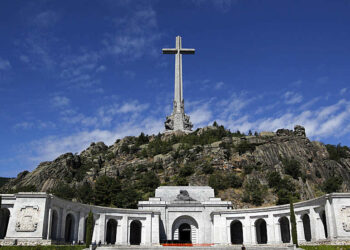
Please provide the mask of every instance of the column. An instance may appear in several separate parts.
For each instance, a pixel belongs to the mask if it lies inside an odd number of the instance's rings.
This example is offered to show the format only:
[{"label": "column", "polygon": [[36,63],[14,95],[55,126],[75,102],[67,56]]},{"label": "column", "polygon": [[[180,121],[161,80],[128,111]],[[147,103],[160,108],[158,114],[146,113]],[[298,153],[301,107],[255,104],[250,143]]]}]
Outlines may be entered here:
[{"label": "column", "polygon": [[[298,241],[303,242],[305,242],[305,236],[304,229],[303,225],[302,216],[301,214],[295,214],[296,218],[297,233]],[[292,240],[292,237],[291,238]]]},{"label": "column", "polygon": [[267,231],[267,244],[274,244],[276,240],[275,240],[274,223],[274,218],[272,214],[270,214],[269,214],[267,219],[266,217]]},{"label": "column", "polygon": [[51,237],[51,232],[52,228],[51,230],[52,224],[52,209],[50,206],[48,213],[48,218],[47,222],[48,220],[47,231],[47,237],[46,237],[48,241]]},{"label": "column", "polygon": [[244,220],[242,220],[243,239],[243,243],[246,244],[252,244],[252,239],[250,219],[249,216],[246,215]]},{"label": "column", "polygon": [[251,243],[253,244],[257,244],[257,237],[256,232],[255,221],[251,221],[250,226],[251,224]]},{"label": "column", "polygon": [[318,237],[317,234],[317,215],[314,209],[315,208],[310,208],[310,213],[309,215],[310,219],[311,235],[311,241],[316,241]]},{"label": "column", "polygon": [[123,245],[127,245],[129,244],[128,239],[128,226],[129,228],[128,222],[128,218],[126,215],[122,217],[121,224],[121,244]]},{"label": "column", "polygon": [[84,233],[86,233],[85,230],[86,225],[85,224],[85,218],[84,213],[80,212],[79,215],[80,219],[79,217],[79,221],[78,238],[78,242],[83,242],[84,240]]},{"label": "column", "polygon": [[220,232],[220,215],[216,214],[214,214],[213,217],[213,232],[214,230],[213,239],[213,243],[215,244],[219,244],[221,243]]},{"label": "column", "polygon": [[282,244],[281,234],[281,230],[279,221],[277,220],[280,218],[275,218],[274,230],[275,234],[275,240],[276,244]]},{"label": "column", "polygon": [[326,202],[325,208],[326,222],[328,233],[328,238],[332,239],[336,238],[336,234],[334,226],[335,225],[333,216],[332,211],[332,205],[330,203],[329,199],[327,199]]},{"label": "column", "polygon": [[80,220],[79,216],[80,218],[79,214],[81,213],[74,213],[73,215],[75,219],[73,220],[75,220],[74,229],[74,240],[77,244],[78,240],[79,227],[80,221]]},{"label": "column", "polygon": [[62,217],[61,216],[60,230],[60,234],[59,234],[61,237],[60,236],[61,240],[65,241],[65,232],[66,216],[67,214],[65,209],[63,209],[61,213]]},{"label": "column", "polygon": [[97,242],[98,245],[99,241],[101,241],[101,244],[105,244],[105,214],[103,213],[100,214],[99,223],[99,238]]},{"label": "column", "polygon": [[159,215],[157,214],[152,214],[152,226],[151,230],[152,238],[152,245],[158,245],[160,244],[159,233]]}]

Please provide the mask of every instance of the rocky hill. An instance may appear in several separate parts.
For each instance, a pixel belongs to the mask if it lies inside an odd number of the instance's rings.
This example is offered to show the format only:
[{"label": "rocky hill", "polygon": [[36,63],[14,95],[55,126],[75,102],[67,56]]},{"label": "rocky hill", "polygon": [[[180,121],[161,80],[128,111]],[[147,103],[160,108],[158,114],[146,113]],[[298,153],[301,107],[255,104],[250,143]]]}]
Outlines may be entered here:
[{"label": "rocky hill", "polygon": [[350,151],[348,147],[328,145],[315,141],[311,141],[306,137],[304,127],[296,126],[294,130],[280,129],[275,133],[267,132],[244,135],[238,131],[233,133],[216,124],[197,130],[190,134],[162,134],[149,136],[142,134],[137,137],[126,137],[116,141],[112,146],[107,146],[102,142],[93,143],[85,150],[79,154],[65,153],[53,161],[43,162],[32,172],[24,171],[1,187],[1,192],[36,191],[51,192],[64,198],[93,204],[124,207],[136,207],[137,201],[152,196],[155,188],[160,185],[209,185],[213,187],[218,196],[226,200],[231,200],[236,208],[287,203],[290,196],[297,200],[305,200],[319,196],[327,192],[341,191],[350,192]]}]

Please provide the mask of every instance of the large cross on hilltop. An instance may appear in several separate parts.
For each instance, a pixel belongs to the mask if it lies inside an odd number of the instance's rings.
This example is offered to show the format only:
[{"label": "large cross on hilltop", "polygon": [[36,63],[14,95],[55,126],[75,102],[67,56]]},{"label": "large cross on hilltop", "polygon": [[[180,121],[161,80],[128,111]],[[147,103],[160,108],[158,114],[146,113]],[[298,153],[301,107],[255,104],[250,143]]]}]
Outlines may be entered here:
[{"label": "large cross on hilltop", "polygon": [[165,124],[166,131],[174,131],[179,130],[187,132],[191,131],[192,125],[189,120],[189,116],[185,115],[184,108],[183,92],[182,69],[182,54],[194,54],[196,49],[190,49],[182,48],[181,37],[177,35],[176,40],[176,48],[166,48],[162,49],[163,54],[175,54],[175,81],[174,94],[173,111],[172,115],[167,117]]}]

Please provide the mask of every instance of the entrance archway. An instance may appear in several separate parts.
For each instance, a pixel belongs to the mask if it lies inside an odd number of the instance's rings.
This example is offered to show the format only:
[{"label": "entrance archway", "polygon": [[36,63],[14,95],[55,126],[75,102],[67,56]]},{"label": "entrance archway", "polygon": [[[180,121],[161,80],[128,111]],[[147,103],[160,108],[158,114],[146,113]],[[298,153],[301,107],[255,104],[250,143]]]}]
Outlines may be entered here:
[{"label": "entrance archway", "polygon": [[133,220],[130,225],[130,244],[133,245],[140,245],[141,243],[141,235],[142,223],[138,220]]},{"label": "entrance archway", "polygon": [[326,218],[325,211],[322,211],[320,216],[321,218],[322,223],[324,228],[324,232],[325,238],[328,238],[327,222]]},{"label": "entrance archway", "polygon": [[256,231],[256,235],[257,243],[260,244],[266,244],[267,242],[267,228],[266,223],[264,219],[258,219],[255,223]]},{"label": "entrance archway", "polygon": [[57,235],[58,227],[58,214],[56,210],[52,210],[52,214],[51,229],[51,239],[53,240],[57,240],[58,236],[57,238],[58,233]]},{"label": "entrance archway", "polygon": [[287,217],[283,217],[279,219],[281,235],[282,242],[285,243],[289,243],[290,241],[290,228],[289,221]]},{"label": "entrance archway", "polygon": [[72,214],[68,214],[66,217],[65,232],[65,241],[70,243],[74,241],[74,231],[75,223],[74,216]]},{"label": "entrance archway", "polygon": [[0,208],[0,239],[4,239],[6,236],[9,220],[10,215],[10,211],[6,208],[2,208],[1,210]]},{"label": "entrance archway", "polygon": [[180,216],[173,222],[172,229],[172,240],[177,241],[181,241],[185,240],[186,242],[183,243],[198,243],[197,240],[198,228],[198,224],[195,219],[189,216]]},{"label": "entrance archway", "polygon": [[242,223],[240,221],[236,220],[236,221],[231,222],[230,228],[231,234],[231,243],[234,244],[243,244],[243,234]]},{"label": "entrance archway", "polygon": [[180,243],[192,243],[191,238],[191,228],[189,224],[185,223],[184,223],[180,225],[179,230],[179,239]]},{"label": "entrance archway", "polygon": [[117,226],[117,222],[113,219],[109,219],[107,225],[106,240],[107,244],[111,244],[114,245],[116,241]]},{"label": "entrance archway", "polygon": [[310,219],[308,215],[309,214],[304,214],[302,217],[303,226],[305,239],[307,241],[311,241],[311,232]]}]

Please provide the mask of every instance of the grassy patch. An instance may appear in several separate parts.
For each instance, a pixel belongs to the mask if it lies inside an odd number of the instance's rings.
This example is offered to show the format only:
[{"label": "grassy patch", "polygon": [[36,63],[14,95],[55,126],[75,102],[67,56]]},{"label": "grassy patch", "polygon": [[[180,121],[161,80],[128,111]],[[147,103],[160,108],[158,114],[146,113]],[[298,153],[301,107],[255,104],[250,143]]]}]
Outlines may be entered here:
[{"label": "grassy patch", "polygon": [[318,246],[299,246],[300,248],[308,250],[350,250],[350,246],[348,245],[320,245]]}]

